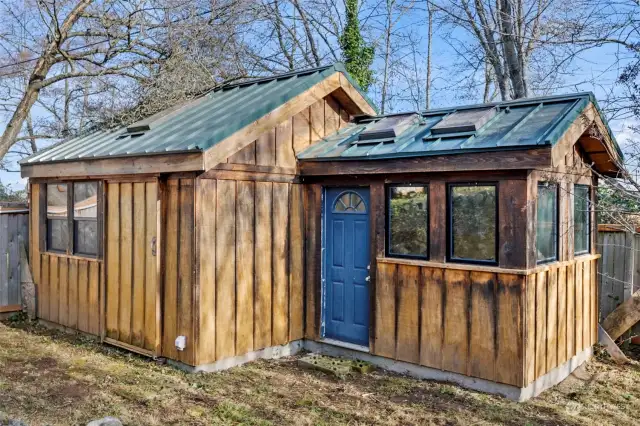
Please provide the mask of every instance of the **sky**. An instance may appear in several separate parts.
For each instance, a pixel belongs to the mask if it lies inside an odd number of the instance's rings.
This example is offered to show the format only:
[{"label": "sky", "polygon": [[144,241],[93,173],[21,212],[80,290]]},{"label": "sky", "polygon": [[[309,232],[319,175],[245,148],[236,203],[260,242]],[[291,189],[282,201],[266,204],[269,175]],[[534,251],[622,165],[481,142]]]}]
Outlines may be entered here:
[{"label": "sky", "polygon": [[[584,52],[578,61],[573,62],[569,75],[564,76],[563,84],[559,88],[555,89],[553,94],[562,94],[583,91],[592,91],[603,107],[609,92],[622,93],[623,87],[616,82],[622,69],[612,67],[620,53],[615,46],[609,45]],[[432,61],[434,69],[434,88],[432,108],[461,105],[459,93],[451,89],[444,89],[449,83],[454,68],[455,58],[452,54],[451,47],[446,41],[439,37],[436,30],[436,35],[433,42],[433,50]],[[617,118],[608,121],[617,140],[624,150],[627,141],[634,136],[628,127],[635,124],[634,118]],[[27,181],[21,178],[18,173],[0,171],[0,181],[6,185],[10,185],[14,189],[22,189]],[[400,101],[393,105],[394,112],[416,109],[409,103]],[[464,104],[482,102],[478,99],[464,100]],[[33,112],[35,117],[44,112],[36,107]],[[409,21],[420,17],[408,17]],[[421,46],[424,50],[424,39]],[[372,98],[376,99],[376,95],[372,94]],[[419,58],[420,63],[424,58]],[[14,168],[19,169],[16,164]]]}]

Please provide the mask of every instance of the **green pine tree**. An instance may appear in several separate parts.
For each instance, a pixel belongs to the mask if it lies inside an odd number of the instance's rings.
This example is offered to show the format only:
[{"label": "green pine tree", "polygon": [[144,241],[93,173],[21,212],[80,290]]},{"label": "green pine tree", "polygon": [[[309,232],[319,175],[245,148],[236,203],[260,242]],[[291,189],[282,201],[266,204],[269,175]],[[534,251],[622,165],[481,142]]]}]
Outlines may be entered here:
[{"label": "green pine tree", "polygon": [[373,73],[370,68],[374,58],[374,48],[366,44],[361,33],[358,12],[359,0],[345,0],[346,16],[346,23],[343,34],[340,37],[340,43],[345,61],[346,69],[364,91],[367,91],[373,80]]}]

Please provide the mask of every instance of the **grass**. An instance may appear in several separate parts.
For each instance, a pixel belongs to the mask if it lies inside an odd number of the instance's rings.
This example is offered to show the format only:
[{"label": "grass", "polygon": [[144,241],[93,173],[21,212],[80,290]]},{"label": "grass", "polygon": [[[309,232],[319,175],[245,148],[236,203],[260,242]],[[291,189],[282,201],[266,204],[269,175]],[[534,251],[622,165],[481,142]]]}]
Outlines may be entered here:
[{"label": "grass", "polygon": [[320,372],[298,368],[295,358],[272,361],[259,361],[216,374],[187,374],[145,358],[74,335],[60,333],[25,323],[0,325],[0,411],[33,425],[59,425],[84,424],[90,420],[110,415],[118,417],[127,425],[300,425],[429,424],[444,425],[467,424],[552,425],[612,424],[617,426],[637,424],[640,411],[640,369],[636,366],[618,367],[602,355],[588,363],[580,375],[526,403],[518,404],[496,396],[465,390],[451,384],[423,381],[381,371],[340,380]]}]

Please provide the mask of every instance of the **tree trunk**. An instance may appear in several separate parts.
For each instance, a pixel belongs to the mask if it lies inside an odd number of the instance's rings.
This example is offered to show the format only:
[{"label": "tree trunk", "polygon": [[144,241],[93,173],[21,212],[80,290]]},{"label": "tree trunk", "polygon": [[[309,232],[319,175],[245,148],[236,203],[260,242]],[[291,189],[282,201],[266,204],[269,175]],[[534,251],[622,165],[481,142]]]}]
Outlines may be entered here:
[{"label": "tree trunk", "polygon": [[385,45],[384,66],[382,87],[381,96],[381,114],[385,114],[387,98],[388,83],[390,60],[390,46],[391,42],[392,22],[392,9],[393,5],[391,0],[387,0],[387,21],[385,39]]},{"label": "tree trunk", "polygon": [[[87,7],[92,3],[92,0],[79,0],[75,7],[71,10],[62,24],[54,34],[49,34],[50,40],[46,45],[41,55],[38,59],[31,73],[22,98],[7,125],[0,139],[0,161],[4,157],[16,140],[32,107],[38,99],[39,93],[42,88],[42,83],[46,78],[50,70],[53,63],[59,47],[65,40],[69,32],[73,27]],[[51,27],[57,27],[55,24]]]},{"label": "tree trunk", "polygon": [[630,298],[620,305],[603,321],[602,326],[612,339],[616,340],[637,323],[640,321],[640,291],[636,291]]},{"label": "tree trunk", "polygon": [[513,90],[513,97],[516,99],[526,97],[526,93],[521,65],[521,61],[519,60],[516,48],[511,4],[509,3],[513,0],[500,0],[499,21],[502,32],[502,39],[504,55],[507,69]]},{"label": "tree trunk", "polygon": [[430,109],[431,91],[431,66],[432,46],[433,26],[432,22],[433,14],[432,6],[429,4],[427,5],[428,17],[428,28],[427,51],[427,60],[425,96],[425,108],[426,110]]}]

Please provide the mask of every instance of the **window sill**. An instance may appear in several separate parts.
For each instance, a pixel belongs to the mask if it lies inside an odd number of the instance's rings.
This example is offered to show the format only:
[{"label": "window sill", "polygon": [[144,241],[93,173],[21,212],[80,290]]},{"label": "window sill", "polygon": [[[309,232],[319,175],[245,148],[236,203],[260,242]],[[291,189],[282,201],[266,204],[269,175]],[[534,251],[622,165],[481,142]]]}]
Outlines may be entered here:
[{"label": "window sill", "polygon": [[68,254],[63,252],[59,252],[46,251],[41,253],[47,255],[54,257],[64,258],[71,259],[75,259],[83,261],[103,262],[103,259],[98,258],[95,256],[71,255]]},{"label": "window sill", "polygon": [[553,267],[559,267],[564,265],[573,264],[582,261],[598,259],[602,256],[598,254],[584,254],[586,255],[577,256],[572,260],[559,262],[557,261],[544,264],[528,269],[511,269],[494,266],[488,266],[480,264],[473,264],[449,263],[430,261],[425,261],[394,258],[380,257],[376,259],[377,263],[384,264],[391,264],[428,267],[453,270],[471,271],[520,275],[527,275],[546,270]]}]

